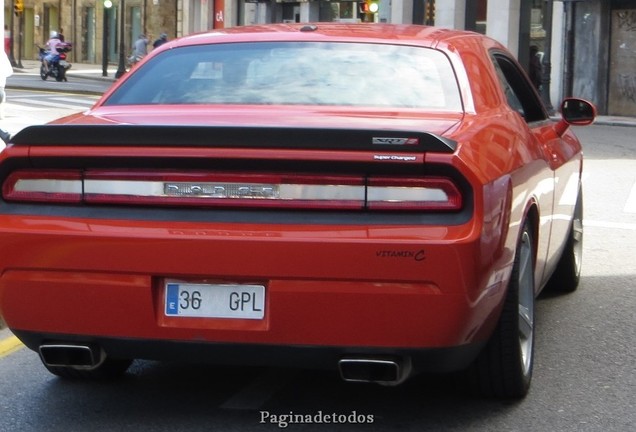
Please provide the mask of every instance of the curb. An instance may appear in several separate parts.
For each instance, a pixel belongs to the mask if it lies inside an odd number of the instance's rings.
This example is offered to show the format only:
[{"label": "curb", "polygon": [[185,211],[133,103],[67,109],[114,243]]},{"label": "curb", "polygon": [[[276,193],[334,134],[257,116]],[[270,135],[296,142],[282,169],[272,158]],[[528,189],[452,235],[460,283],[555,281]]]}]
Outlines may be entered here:
[{"label": "curb", "polygon": [[636,127],[636,119],[632,121],[626,120],[603,119],[602,118],[594,121],[593,125],[611,126],[630,127]]}]

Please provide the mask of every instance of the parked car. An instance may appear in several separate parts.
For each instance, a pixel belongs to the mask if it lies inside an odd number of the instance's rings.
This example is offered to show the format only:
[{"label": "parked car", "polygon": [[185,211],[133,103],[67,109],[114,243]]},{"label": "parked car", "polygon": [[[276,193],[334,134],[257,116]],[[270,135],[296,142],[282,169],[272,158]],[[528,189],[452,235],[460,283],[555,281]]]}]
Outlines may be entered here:
[{"label": "parked car", "polygon": [[561,104],[562,119],[552,121],[522,67],[500,43],[476,33],[408,25],[318,23],[231,28],[174,40],[153,51],[108,91],[91,110],[20,131],[0,155],[0,311],[10,329],[39,356],[50,372],[67,378],[109,378],[124,373],[133,359],[175,360],[247,365],[275,365],[338,370],[344,380],[398,384],[417,372],[465,371],[482,395],[524,397],[532,377],[535,324],[535,297],[548,283],[563,291],[574,291],[579,283],[582,233],[581,145],[568,126],[591,124],[596,112],[589,102],[571,98]]}]

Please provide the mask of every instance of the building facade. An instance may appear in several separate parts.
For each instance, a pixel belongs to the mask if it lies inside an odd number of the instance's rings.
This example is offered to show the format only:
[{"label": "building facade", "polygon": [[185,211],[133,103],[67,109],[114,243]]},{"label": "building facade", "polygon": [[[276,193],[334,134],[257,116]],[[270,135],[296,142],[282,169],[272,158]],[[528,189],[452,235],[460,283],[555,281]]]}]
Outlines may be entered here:
[{"label": "building facade", "polygon": [[[636,116],[636,0],[294,0],[110,0],[108,9],[105,0],[22,0],[25,9],[18,15],[13,13],[14,0],[4,0],[5,36],[8,32],[13,35],[9,44],[13,58],[37,59],[37,46],[45,45],[51,30],[62,31],[67,41],[72,41],[74,48],[70,54],[72,62],[102,63],[105,54],[107,63],[117,64],[122,55],[128,55],[135,40],[142,33],[152,40],[165,32],[170,39],[198,32],[241,25],[289,22],[355,21],[430,24],[443,27],[473,30],[489,35],[506,45],[527,68],[530,63],[530,47],[535,45],[543,56],[544,78],[541,91],[547,103],[557,105],[565,97],[572,95],[586,98],[595,103],[602,114]],[[369,3],[377,3],[378,11],[370,12]]]},{"label": "building facade", "polygon": [[570,19],[566,20],[566,35],[568,48],[564,57],[565,62],[564,85],[566,94],[574,94],[588,99],[595,103],[602,114],[636,117],[636,0],[611,0],[609,1],[591,1],[570,3]]}]

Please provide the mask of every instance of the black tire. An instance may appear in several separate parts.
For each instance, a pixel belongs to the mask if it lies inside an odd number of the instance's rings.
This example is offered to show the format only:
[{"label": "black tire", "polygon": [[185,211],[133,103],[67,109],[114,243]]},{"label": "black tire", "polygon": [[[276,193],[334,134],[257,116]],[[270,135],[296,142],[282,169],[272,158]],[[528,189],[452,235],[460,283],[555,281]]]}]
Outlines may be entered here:
[{"label": "black tire", "polygon": [[45,70],[44,64],[41,64],[40,71],[40,76],[42,80],[46,80],[48,77],[47,71],[46,73]]},{"label": "black tire", "polygon": [[512,272],[499,322],[489,341],[469,370],[473,389],[481,396],[504,398],[523,398],[527,393],[531,383],[534,354],[534,319],[535,297],[534,287],[535,251],[532,231],[527,221],[523,226],[516,252]]},{"label": "black tire", "polygon": [[56,80],[57,82],[61,82],[65,80],[65,69],[61,66],[57,66],[57,71]]},{"label": "black tire", "polygon": [[570,293],[576,291],[579,284],[582,265],[583,239],[583,197],[582,188],[579,186],[579,193],[565,247],[555,270],[548,283],[547,288],[550,292]]},{"label": "black tire", "polygon": [[108,380],[117,378],[121,376],[125,373],[132,363],[132,360],[126,359],[116,359],[106,358],[101,364],[94,368],[90,369],[69,367],[51,366],[44,364],[47,370],[53,374],[65,379],[78,380]]}]

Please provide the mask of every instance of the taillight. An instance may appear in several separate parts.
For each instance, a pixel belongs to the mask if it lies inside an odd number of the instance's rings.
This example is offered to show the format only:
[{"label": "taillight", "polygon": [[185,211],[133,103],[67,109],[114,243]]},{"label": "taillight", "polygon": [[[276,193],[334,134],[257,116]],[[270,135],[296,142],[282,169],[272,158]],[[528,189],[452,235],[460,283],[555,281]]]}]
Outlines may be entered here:
[{"label": "taillight", "polygon": [[20,170],[11,174],[4,182],[2,191],[4,199],[8,201],[169,206],[289,208],[347,210],[408,211],[451,211],[460,210],[462,206],[462,194],[451,178],[439,177],[412,178],[335,175],[205,173],[147,172],[136,172],[113,170],[66,171],[58,170],[37,171],[32,170]]},{"label": "taillight", "polygon": [[462,205],[462,195],[453,181],[449,178],[437,177],[411,178],[379,177],[371,177],[367,189],[367,208],[374,210],[460,210]]},{"label": "taillight", "polygon": [[82,178],[80,172],[60,170],[40,171],[33,171],[22,170],[13,172],[4,182],[2,188],[3,198],[8,201],[39,202],[70,203],[80,203],[82,200]]}]

